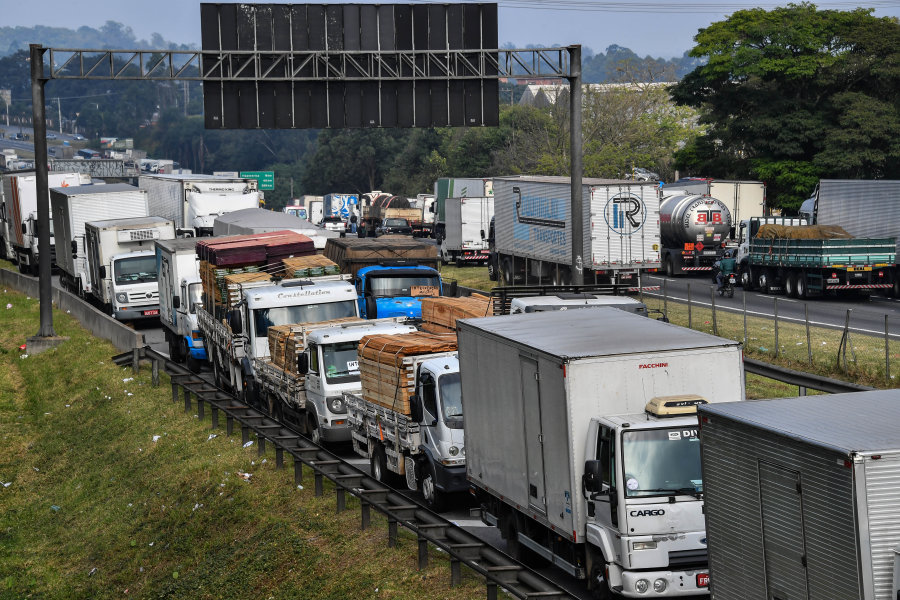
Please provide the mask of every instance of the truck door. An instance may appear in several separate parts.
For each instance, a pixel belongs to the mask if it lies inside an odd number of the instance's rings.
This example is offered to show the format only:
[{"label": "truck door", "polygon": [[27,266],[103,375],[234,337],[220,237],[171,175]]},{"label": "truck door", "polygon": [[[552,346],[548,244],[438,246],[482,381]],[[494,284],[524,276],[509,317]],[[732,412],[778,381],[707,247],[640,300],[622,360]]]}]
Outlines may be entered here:
[{"label": "truck door", "polygon": [[523,398],[526,457],[528,476],[528,495],[529,507],[546,515],[546,496],[543,451],[543,441],[537,361],[529,358],[520,357],[521,386]]},{"label": "truck door", "polygon": [[767,598],[771,600],[803,600],[808,598],[807,560],[806,556],[800,473],[773,464],[759,462],[760,495],[761,499],[763,540],[766,576]]}]

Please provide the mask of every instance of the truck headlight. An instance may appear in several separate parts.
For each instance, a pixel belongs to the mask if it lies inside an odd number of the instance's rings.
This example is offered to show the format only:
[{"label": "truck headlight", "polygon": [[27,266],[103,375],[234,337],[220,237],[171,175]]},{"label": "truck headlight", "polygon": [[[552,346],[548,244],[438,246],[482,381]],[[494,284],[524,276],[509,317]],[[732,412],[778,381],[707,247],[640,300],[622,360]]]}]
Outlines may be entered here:
[{"label": "truck headlight", "polygon": [[328,397],[326,400],[326,405],[330,412],[337,414],[342,414],[346,413],[346,406],[344,402],[343,398],[338,396],[339,397]]},{"label": "truck headlight", "polygon": [[667,581],[661,578],[654,581],[653,586],[654,592],[659,593],[663,593],[667,588]]},{"label": "truck headlight", "polygon": [[127,294],[128,293],[116,293],[115,298],[117,302],[121,303],[125,303],[128,301]]},{"label": "truck headlight", "polygon": [[646,579],[640,579],[635,582],[634,586],[636,592],[642,594],[647,592],[651,583]]},{"label": "truck headlight", "polygon": [[459,448],[455,446],[451,446],[449,449],[449,454],[452,456],[457,456],[459,453]]},{"label": "truck headlight", "polygon": [[637,550],[656,549],[657,547],[657,542],[653,541],[645,541],[643,542],[633,542],[632,545],[633,550]]}]

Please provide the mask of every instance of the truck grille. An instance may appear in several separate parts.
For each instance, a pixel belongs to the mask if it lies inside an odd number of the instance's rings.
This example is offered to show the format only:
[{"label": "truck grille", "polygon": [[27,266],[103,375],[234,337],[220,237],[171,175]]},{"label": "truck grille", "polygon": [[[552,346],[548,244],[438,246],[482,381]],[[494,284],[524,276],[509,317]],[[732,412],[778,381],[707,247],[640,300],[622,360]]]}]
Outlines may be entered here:
[{"label": "truck grille", "polygon": [[708,553],[707,549],[697,549],[691,550],[673,551],[669,552],[669,568],[675,567],[684,568],[692,566],[701,567],[707,566],[708,562]]},{"label": "truck grille", "polygon": [[158,298],[159,296],[158,291],[152,291],[148,292],[132,292],[128,293],[128,299],[130,303],[154,303],[158,302]]}]

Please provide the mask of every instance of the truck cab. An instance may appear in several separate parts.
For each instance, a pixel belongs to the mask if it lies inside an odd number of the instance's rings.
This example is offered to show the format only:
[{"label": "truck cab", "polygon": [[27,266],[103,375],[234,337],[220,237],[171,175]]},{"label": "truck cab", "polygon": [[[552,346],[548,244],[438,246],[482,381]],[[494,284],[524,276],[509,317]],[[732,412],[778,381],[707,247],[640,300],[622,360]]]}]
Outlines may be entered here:
[{"label": "truck cab", "polygon": [[[38,274],[39,261],[39,253],[38,249],[39,239],[39,231],[37,213],[30,213],[21,225],[23,244],[22,246],[16,246],[15,256],[21,272],[36,275]],[[55,264],[55,241],[53,225],[53,221],[50,217],[49,222],[50,237],[51,265]]]},{"label": "truck cab", "polygon": [[179,353],[190,365],[195,361],[206,361],[208,357],[206,351],[198,321],[197,310],[202,304],[202,284],[199,278],[194,279],[184,279],[180,282],[178,301],[173,298],[174,324],[182,334],[179,340],[180,347]]},{"label": "truck cab", "polygon": [[750,255],[750,239],[756,236],[761,226],[767,224],[775,224],[789,226],[803,226],[809,224],[805,218],[769,217],[755,217],[740,221],[738,231],[738,246],[736,258],[736,262],[742,286],[748,290],[751,286],[751,271],[749,263]]},{"label": "truck cab", "polygon": [[109,265],[99,265],[92,254],[89,263],[92,268],[96,265],[99,278],[94,281],[103,281],[108,287],[108,294],[103,294],[110,299],[110,312],[117,320],[133,320],[159,317],[159,297],[156,259],[155,252],[151,250],[139,250],[113,256]]},{"label": "truck cab", "polygon": [[358,271],[355,283],[357,291],[360,315],[367,319],[402,316],[413,319],[421,319],[421,298],[442,295],[442,284],[440,274],[433,268],[411,264],[407,265],[379,265],[362,268]]},{"label": "truck cab", "polygon": [[422,433],[418,456],[407,455],[406,460],[415,462],[406,466],[406,483],[410,490],[420,490],[428,503],[434,507],[442,507],[444,495],[468,490],[466,478],[464,428],[459,362],[457,356],[444,356],[426,360],[419,364],[416,387],[417,393],[413,402],[413,420],[418,422]]},{"label": "truck cab", "polygon": [[648,404],[646,413],[592,419],[585,449],[584,490],[588,514],[586,529],[587,541],[601,550],[607,562],[594,575],[610,588],[627,597],[656,597],[708,593],[709,580],[703,500],[699,430],[695,406],[706,402],[698,396],[683,395],[655,398]]},{"label": "truck cab", "polygon": [[360,393],[361,387],[358,352],[359,340],[366,335],[379,334],[401,334],[416,331],[413,326],[396,323],[385,324],[362,321],[347,323],[312,331],[307,338],[307,346],[300,359],[300,373],[305,376],[306,401],[305,408],[308,417],[304,419],[293,418],[303,425],[311,419],[315,422],[315,427],[308,427],[308,433],[316,443],[346,442],[350,440],[350,431],[347,419],[347,408],[344,402],[343,392]]}]

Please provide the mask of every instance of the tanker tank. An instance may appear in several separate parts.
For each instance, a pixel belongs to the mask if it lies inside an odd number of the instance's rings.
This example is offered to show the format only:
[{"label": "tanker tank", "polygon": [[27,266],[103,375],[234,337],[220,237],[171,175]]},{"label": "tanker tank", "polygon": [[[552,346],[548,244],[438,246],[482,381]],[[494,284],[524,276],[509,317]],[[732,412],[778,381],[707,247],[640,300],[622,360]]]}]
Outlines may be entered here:
[{"label": "tanker tank", "polygon": [[660,205],[660,235],[663,248],[662,257],[667,275],[671,276],[686,271],[709,271],[712,265],[721,254],[732,229],[732,219],[730,211],[723,202],[711,196],[691,194],[680,194],[665,198]]}]

